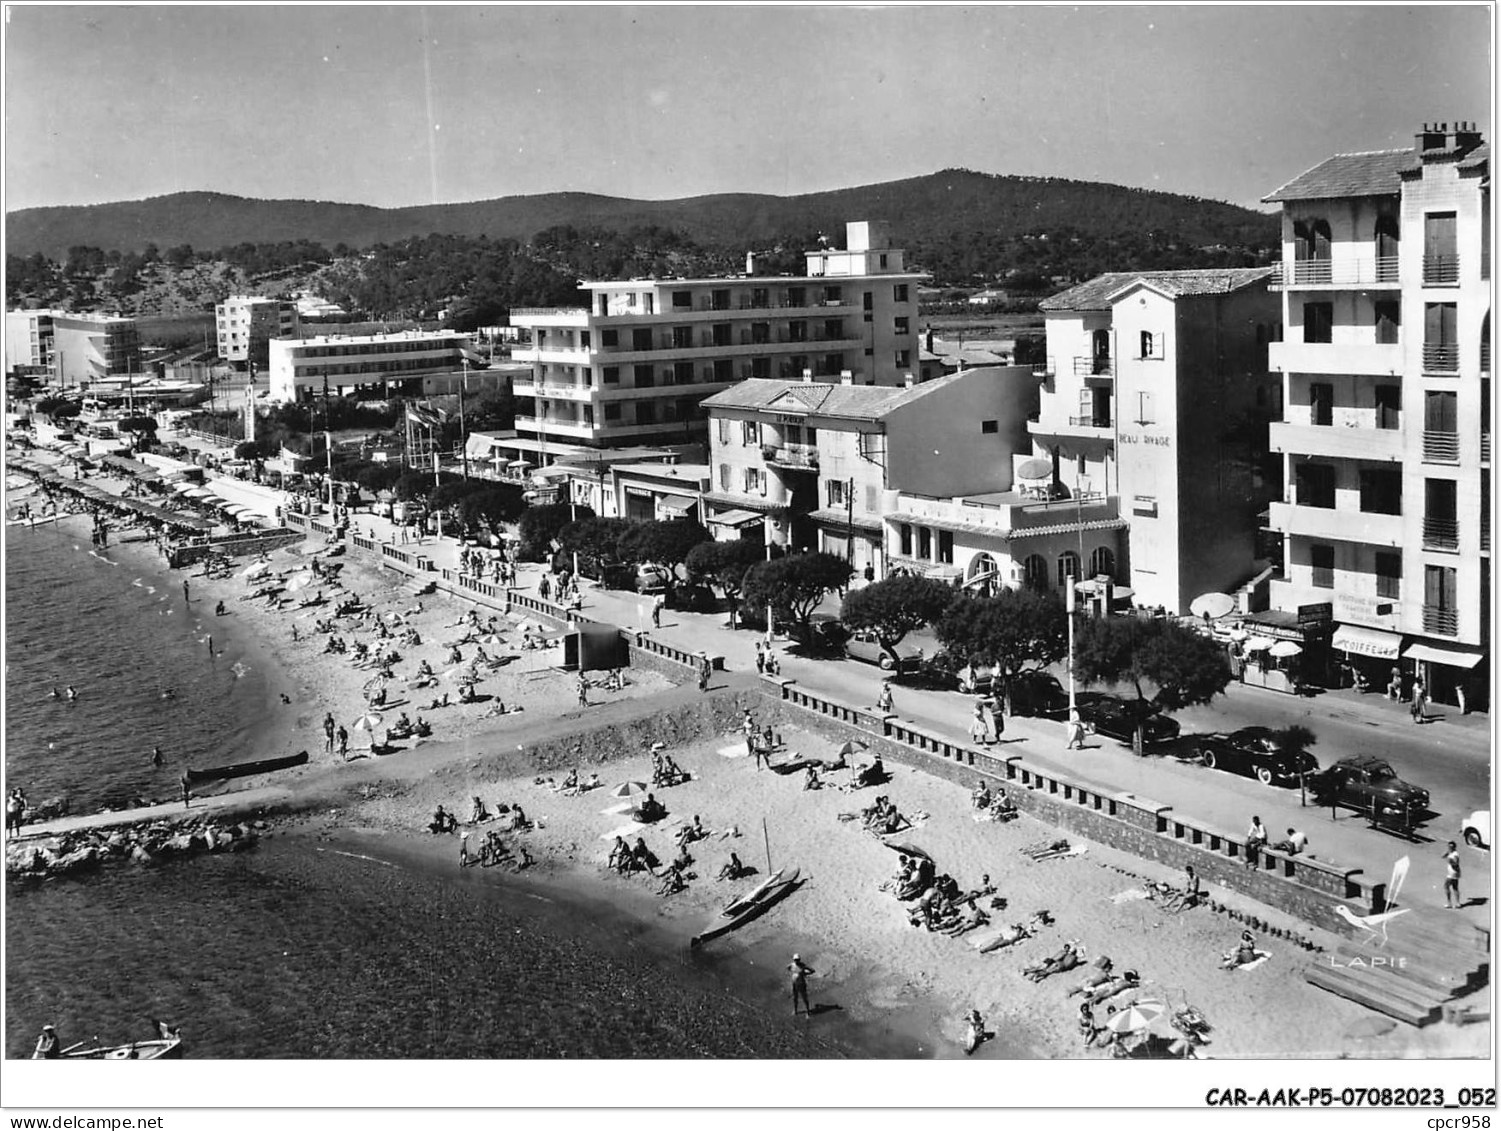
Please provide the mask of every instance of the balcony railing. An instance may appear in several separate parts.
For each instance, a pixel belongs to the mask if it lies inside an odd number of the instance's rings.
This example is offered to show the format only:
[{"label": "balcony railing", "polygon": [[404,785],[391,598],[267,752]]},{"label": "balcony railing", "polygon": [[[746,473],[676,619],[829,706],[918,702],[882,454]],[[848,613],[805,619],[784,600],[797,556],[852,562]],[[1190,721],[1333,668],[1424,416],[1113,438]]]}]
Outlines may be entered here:
[{"label": "balcony railing", "polygon": [[1425,343],[1423,347],[1423,366],[1426,372],[1454,372],[1458,371],[1459,346],[1450,344],[1429,344]]},{"label": "balcony railing", "polygon": [[1480,351],[1480,369],[1482,373],[1490,373],[1491,352],[1489,339],[1482,340]]},{"label": "balcony railing", "polygon": [[816,445],[802,444],[787,444],[775,448],[766,457],[769,463],[800,468],[816,469],[819,465],[818,449]]},{"label": "balcony railing", "polygon": [[1397,283],[1399,279],[1399,259],[1395,256],[1337,262],[1325,259],[1305,260],[1279,265],[1277,273],[1269,280],[1272,287],[1336,285],[1367,285],[1375,283]]},{"label": "balcony railing", "polygon": [[1480,526],[1480,548],[1483,553],[1490,553],[1490,517],[1487,510],[1483,510],[1481,515]]},{"label": "balcony railing", "polygon": [[1480,444],[1480,459],[1483,464],[1489,464],[1491,461],[1491,435],[1489,431],[1481,433]]},{"label": "balcony railing", "polygon": [[1425,549],[1444,550],[1457,550],[1459,546],[1459,523],[1453,519],[1425,517],[1423,521],[1423,545]]},{"label": "balcony railing", "polygon": [[1423,605],[1423,627],[1425,632],[1438,635],[1457,636],[1459,631],[1458,614],[1456,610],[1430,605]]},{"label": "balcony railing", "polygon": [[1034,376],[1038,376],[1048,378],[1052,378],[1056,373],[1056,359],[1052,356],[1047,356],[1045,360],[1034,369]]},{"label": "balcony railing", "polygon": [[1453,432],[1425,430],[1423,434],[1423,459],[1428,462],[1459,462],[1460,438],[1458,433]]},{"label": "balcony railing", "polygon": [[1077,427],[1112,428],[1112,419],[1108,416],[1090,415],[1088,416],[1072,416],[1068,418],[1071,426]]},{"label": "balcony railing", "polygon": [[1459,281],[1460,257],[1456,255],[1424,255],[1423,260],[1423,281],[1425,285],[1437,285],[1454,284]]},{"label": "balcony railing", "polygon": [[1076,376],[1110,376],[1112,372],[1112,364],[1110,358],[1098,357],[1074,357],[1073,362],[1073,371]]}]

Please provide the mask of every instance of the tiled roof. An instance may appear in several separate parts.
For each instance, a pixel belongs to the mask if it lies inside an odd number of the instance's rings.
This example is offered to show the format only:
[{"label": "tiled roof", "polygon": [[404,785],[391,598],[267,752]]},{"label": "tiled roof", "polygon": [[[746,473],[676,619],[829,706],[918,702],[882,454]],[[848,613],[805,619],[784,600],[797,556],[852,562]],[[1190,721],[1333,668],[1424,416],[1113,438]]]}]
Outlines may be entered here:
[{"label": "tiled roof", "polygon": [[1416,167],[1417,162],[1413,150],[1409,148],[1335,155],[1302,173],[1262,199],[1267,202],[1275,202],[1383,195],[1396,195],[1400,190],[1400,173]]},{"label": "tiled roof", "polygon": [[805,412],[809,415],[850,419],[879,420],[895,409],[948,387],[956,381],[968,377],[968,372],[950,375],[909,387],[897,386],[850,385],[771,379],[749,379],[705,399],[702,404],[709,409],[728,408]]},{"label": "tiled roof", "polygon": [[844,508],[835,508],[816,509],[806,516],[815,523],[834,528],[844,528],[850,526],[866,531],[879,532],[883,529],[882,519],[878,516],[856,513],[852,515]]},{"label": "tiled roof", "polygon": [[1267,278],[1275,272],[1274,267],[1205,270],[1128,272],[1106,273],[1044,300],[1039,304],[1041,311],[1101,311],[1108,310],[1115,295],[1139,281],[1147,283],[1175,297],[1227,294]]},{"label": "tiled roof", "polygon": [[1487,142],[1479,146],[1459,161],[1458,165],[1459,169],[1468,169],[1477,167],[1488,163],[1489,155],[1489,146]]}]

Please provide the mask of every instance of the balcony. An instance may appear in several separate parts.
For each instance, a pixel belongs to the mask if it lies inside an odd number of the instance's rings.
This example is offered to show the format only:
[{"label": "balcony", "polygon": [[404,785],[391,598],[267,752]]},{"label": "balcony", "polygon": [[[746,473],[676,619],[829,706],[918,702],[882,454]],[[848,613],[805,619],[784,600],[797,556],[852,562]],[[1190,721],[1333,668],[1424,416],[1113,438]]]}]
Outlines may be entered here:
[{"label": "balcony", "polygon": [[1039,414],[1038,419],[1028,419],[1028,432],[1032,435],[1048,437],[1068,437],[1108,441],[1112,439],[1111,426],[1108,422],[1102,426],[1096,426],[1094,416],[1062,416],[1050,414]]},{"label": "balcony", "polygon": [[1423,285],[1450,285],[1459,283],[1460,257],[1456,255],[1424,255],[1423,260]]},{"label": "balcony", "polygon": [[1456,610],[1424,604],[1423,609],[1423,630],[1427,633],[1446,636],[1459,636],[1459,617]]},{"label": "balcony", "polygon": [[518,432],[531,432],[554,438],[566,438],[589,439],[595,435],[595,426],[577,421],[568,421],[517,415],[514,424]]},{"label": "balcony", "polygon": [[1038,368],[1034,369],[1033,374],[1035,376],[1051,379],[1056,375],[1057,367],[1055,358],[1049,355]]},{"label": "balcony", "polygon": [[1076,376],[1082,376],[1086,377],[1097,376],[1110,377],[1113,371],[1111,359],[1104,357],[1074,357],[1073,362],[1073,371]]},{"label": "balcony", "polygon": [[1397,286],[1399,281],[1399,260],[1397,256],[1334,260],[1326,259],[1304,260],[1281,264],[1269,281],[1272,289],[1311,289],[1325,287],[1366,287],[1384,285]]},{"label": "balcony", "polygon": [[1285,535],[1311,538],[1321,542],[1333,540],[1385,547],[1400,547],[1405,543],[1403,516],[1367,512],[1351,509],[1317,507],[1283,502],[1273,502],[1269,507],[1268,524],[1270,528]]},{"label": "balcony", "polygon": [[578,365],[591,363],[593,356],[593,350],[586,348],[546,344],[539,346],[535,344],[528,348],[513,349],[512,360],[519,363],[548,363]]},{"label": "balcony", "polygon": [[1400,460],[1406,450],[1401,429],[1375,427],[1376,412],[1368,410],[1357,418],[1360,423],[1345,422],[1345,426],[1318,426],[1295,423],[1274,422],[1269,425],[1269,450],[1279,453],[1354,459],[1377,459]]},{"label": "balcony", "polygon": [[1425,517],[1423,521],[1422,541],[1424,550],[1457,551],[1459,547],[1460,526],[1456,519]]},{"label": "balcony", "polygon": [[519,379],[513,383],[513,393],[518,396],[554,397],[575,400],[585,401],[591,398],[593,387],[586,384],[545,382],[539,383],[531,380]]},{"label": "balcony", "polygon": [[510,313],[513,325],[522,326],[582,326],[587,324],[589,313],[584,307],[545,307],[543,308],[513,308]]},{"label": "balcony", "polygon": [[817,446],[808,444],[786,444],[779,446],[767,446],[762,450],[767,462],[775,466],[804,470],[816,470],[819,465],[819,455]]},{"label": "balcony", "polygon": [[1480,371],[1485,374],[1489,374],[1491,370],[1490,366],[1491,356],[1490,342],[1488,338],[1481,342],[1480,355]]},{"label": "balcony", "polygon": [[1423,461],[1433,463],[1458,463],[1460,458],[1460,438],[1458,433],[1451,432],[1424,430],[1423,435]]},{"label": "balcony", "polygon": [[887,492],[883,515],[889,521],[947,529],[972,537],[988,536],[1002,538],[1033,528],[1067,527],[1073,524],[1117,520],[1119,516],[1119,497],[1089,493],[1077,499],[1038,501],[1014,491],[986,497],[986,502],[964,498],[937,498],[909,493]]},{"label": "balcony", "polygon": [[1072,416],[1068,417],[1070,426],[1076,428],[1108,429],[1113,426],[1112,419],[1107,415],[1093,414],[1085,416]]},{"label": "balcony", "polygon": [[1459,346],[1451,344],[1430,344],[1424,343],[1422,355],[1424,372],[1446,373],[1457,372],[1459,367]]},{"label": "balcony", "polygon": [[1491,461],[1491,435],[1489,430],[1481,433],[1480,442],[1480,460],[1483,465],[1489,465]]},{"label": "balcony", "polygon": [[1373,374],[1384,375],[1401,373],[1403,368],[1402,348],[1400,344],[1354,343],[1347,344],[1290,342],[1279,342],[1269,344],[1269,369],[1317,375]]}]

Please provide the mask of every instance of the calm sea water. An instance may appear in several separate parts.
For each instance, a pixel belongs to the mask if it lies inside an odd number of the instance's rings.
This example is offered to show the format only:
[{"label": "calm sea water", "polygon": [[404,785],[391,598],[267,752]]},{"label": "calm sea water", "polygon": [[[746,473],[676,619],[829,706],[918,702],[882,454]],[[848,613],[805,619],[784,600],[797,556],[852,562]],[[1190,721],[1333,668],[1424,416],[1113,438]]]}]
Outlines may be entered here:
[{"label": "calm sea water", "polygon": [[[916,1040],[878,1026],[829,1025],[818,1033],[790,1023],[780,979],[767,969],[717,955],[695,956],[656,927],[487,874],[443,874],[400,854],[402,845],[346,832],[335,839],[276,835],[249,853],[164,862],[151,868],[111,867],[87,878],[6,884],[6,1056],[27,1056],[43,1022],[57,1023],[65,1043],[95,1035],[121,1041],[148,1035],[151,1016],[183,1024],[191,1057],[798,1057],[919,1055]],[[135,546],[93,556],[87,535],[53,527],[11,531],[6,546],[6,763],[9,782],[23,784],[33,800],[66,793],[84,810],[134,795],[171,795],[182,765],[228,762],[257,753],[253,736],[275,692],[249,646],[199,602],[184,606],[180,580]],[[73,703],[46,697],[72,683],[81,694]],[[159,771],[151,766],[151,746],[160,744],[170,761]],[[212,630],[225,653],[210,661],[204,637]]]},{"label": "calm sea water", "polygon": [[[235,761],[252,756],[258,723],[264,719],[272,693],[263,666],[246,643],[234,640],[234,617],[216,618],[208,600],[183,601],[181,573],[169,572],[145,545],[119,546],[96,554],[85,530],[72,523],[6,530],[5,755],[9,783],[22,786],[33,803],[66,794],[79,812],[172,793],[182,769]],[[71,685],[80,693],[74,702],[48,696]],[[158,770],[150,758],[153,746],[161,746],[167,764]],[[216,654],[211,659],[206,640],[212,633]]]}]

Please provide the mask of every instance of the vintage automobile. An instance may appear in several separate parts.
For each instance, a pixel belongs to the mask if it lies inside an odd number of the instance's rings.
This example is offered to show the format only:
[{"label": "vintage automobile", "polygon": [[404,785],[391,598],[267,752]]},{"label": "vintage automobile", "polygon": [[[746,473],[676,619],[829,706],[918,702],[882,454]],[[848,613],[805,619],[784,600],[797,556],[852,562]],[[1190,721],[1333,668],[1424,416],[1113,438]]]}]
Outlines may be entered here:
[{"label": "vintage automobile", "polygon": [[[1075,695],[1081,720],[1095,732],[1128,744],[1133,742],[1137,721],[1142,711],[1135,701],[1112,695],[1091,692]],[[1170,717],[1156,713],[1145,715],[1142,721],[1143,739],[1144,745],[1155,745],[1176,739],[1181,731],[1178,722]],[[1064,708],[1059,717],[1067,717],[1066,701]]]},{"label": "vintage automobile", "polygon": [[1318,760],[1308,753],[1288,750],[1275,731],[1268,727],[1251,726],[1229,733],[1213,733],[1195,736],[1200,764],[1208,768],[1254,777],[1264,785],[1297,786],[1301,775],[1318,773]]},{"label": "vintage automobile", "polygon": [[1430,792],[1399,778],[1387,761],[1369,756],[1355,756],[1338,760],[1328,769],[1308,779],[1308,788],[1316,804],[1327,806],[1341,806],[1366,813],[1372,820],[1410,825],[1429,813]]},{"label": "vintage automobile", "polygon": [[900,644],[896,646],[897,657],[881,645],[875,633],[865,630],[852,632],[845,644],[846,656],[859,661],[876,665],[884,671],[894,672],[899,675],[914,675],[923,672],[926,667],[922,649]]}]

